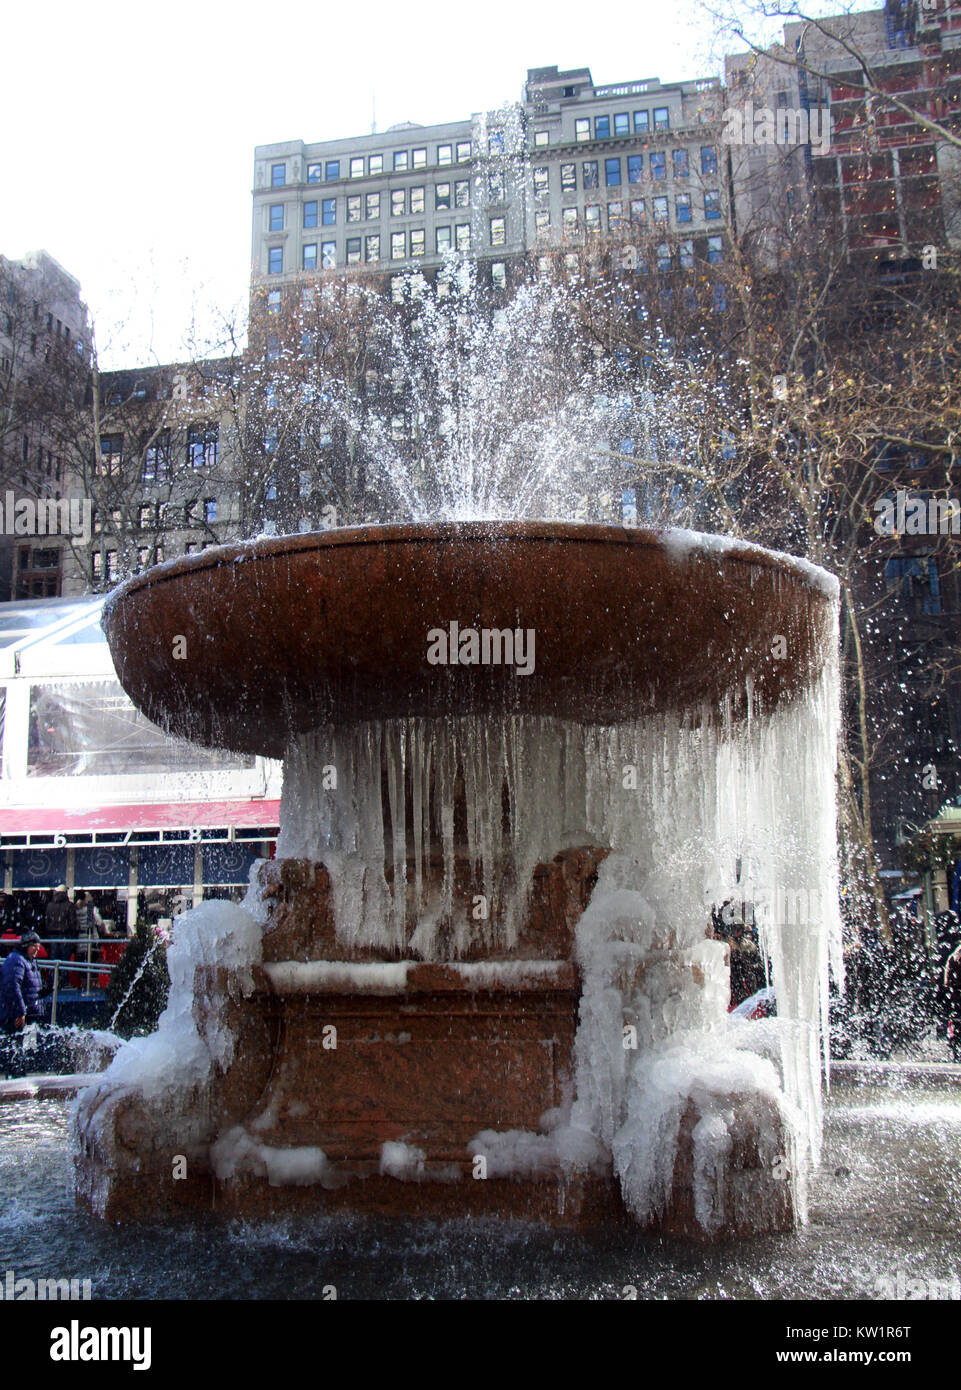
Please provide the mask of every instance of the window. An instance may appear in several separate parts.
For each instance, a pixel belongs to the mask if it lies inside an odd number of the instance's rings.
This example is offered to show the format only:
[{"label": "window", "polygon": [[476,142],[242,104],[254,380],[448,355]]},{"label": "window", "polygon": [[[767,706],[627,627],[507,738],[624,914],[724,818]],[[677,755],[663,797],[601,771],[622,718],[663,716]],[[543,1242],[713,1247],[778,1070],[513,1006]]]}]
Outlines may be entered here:
[{"label": "window", "polygon": [[211,523],[217,520],[217,503],[216,499],[208,498],[204,500],[204,522]]},{"label": "window", "polygon": [[219,428],[216,422],[193,425],[188,428],[187,436],[186,465],[196,468],[216,466],[218,460],[219,440]]},{"label": "window", "polygon": [[322,200],[322,221],[323,225],[334,225],[336,222],[336,199],[332,198]]},{"label": "window", "polygon": [[425,186],[414,186],[409,189],[410,197],[410,210],[411,214],[423,214],[425,211],[426,197],[426,191]]},{"label": "window", "polygon": [[655,151],[650,154],[651,177],[655,180],[660,181],[666,179],[666,154],[662,151]]},{"label": "window", "polygon": [[505,244],[506,238],[505,217],[496,217],[490,219],[490,242],[492,246],[499,246]]},{"label": "window", "polygon": [[682,240],[679,245],[679,256],[681,269],[690,270],[694,268],[694,244],[692,240]]},{"label": "window", "polygon": [[669,243],[662,243],[657,246],[656,255],[656,263],[658,271],[668,271],[671,267],[671,249]]},{"label": "window", "polygon": [[347,264],[358,264],[361,260],[361,237],[355,237],[346,239],[345,247]]},{"label": "window", "polygon": [[270,205],[269,210],[269,229],[271,232],[282,231],[284,227],[284,204]]},{"label": "window", "polygon": [[630,220],[634,223],[643,223],[646,219],[646,207],[644,199],[631,200],[630,207]]},{"label": "window", "polygon": [[726,308],[726,291],[724,285],[720,284],[715,284],[713,291],[713,307],[715,312],[724,312]]},{"label": "window", "polygon": [[562,192],[571,192],[576,191],[576,165],[573,163],[565,163],[560,166],[560,174],[561,188]]},{"label": "window", "polygon": [[655,108],[653,114],[655,131],[666,131],[670,129],[669,109],[665,107]]},{"label": "window", "polygon": [[488,184],[489,192],[489,200],[494,203],[504,202],[505,188],[503,171],[493,171],[489,176]]},{"label": "window", "polygon": [[451,184],[448,182],[435,184],[435,210],[450,210],[451,206]]},{"label": "window", "polygon": [[637,183],[641,182],[643,175],[643,156],[639,155],[630,155],[627,160],[628,170],[628,179],[629,183]]},{"label": "window", "polygon": [[562,228],[565,239],[576,236],[578,227],[578,211],[576,207],[566,207],[562,209]]},{"label": "window", "polygon": [[306,201],[303,206],[303,224],[304,228],[316,228],[318,224],[318,201]]},{"label": "window", "polygon": [[407,170],[409,166],[408,157],[408,151],[404,150],[398,150],[393,152],[393,167],[394,171],[403,171]]},{"label": "window", "polygon": [[465,141],[463,142],[458,142],[456,146],[456,160],[458,163],[467,162],[471,159],[471,141]]},{"label": "window", "polygon": [[591,137],[590,118],[579,118],[575,120],[575,140],[579,142],[589,141]]},{"label": "window", "polygon": [[283,251],[282,247],[271,247],[268,252],[268,273],[273,274],[279,274],[283,272]]},{"label": "window", "polygon": [[613,118],[613,127],[615,136],[628,136],[630,132],[629,116],[627,112],[622,113],[616,113]]},{"label": "window", "polygon": [[599,168],[598,161],[585,161],[582,165],[582,181],[584,190],[599,188]]},{"label": "window", "polygon": [[363,156],[351,157],[349,164],[349,177],[352,179],[364,177],[365,171],[365,160]]},{"label": "window", "polygon": [[391,292],[392,302],[396,304],[402,304],[404,301],[404,277],[401,275],[391,277]]},{"label": "window", "polygon": [[701,147],[701,173],[706,176],[718,174],[717,155],[714,147]]},{"label": "window", "polygon": [[[170,477],[170,444],[169,431],[163,430],[146,444],[143,451],[142,478],[143,483],[163,482]],[[149,524],[153,526],[153,518]]]},{"label": "window", "polygon": [[346,219],[347,223],[355,223],[361,221],[361,214],[362,200],[360,195],[349,195],[346,200]]},{"label": "window", "polygon": [[406,189],[396,189],[391,191],[391,217],[397,217],[405,215],[406,211]]},{"label": "window", "polygon": [[466,252],[470,250],[471,244],[471,230],[469,224],[457,224],[455,231],[455,245],[458,252]]},{"label": "window", "polygon": [[533,169],[533,179],[534,191],[536,196],[546,196],[549,192],[549,167],[538,167]]},{"label": "window", "polygon": [[325,165],[325,181],[332,181],[339,180],[340,176],[340,160],[328,160]]},{"label": "window", "polygon": [[307,183],[316,183],[322,181],[322,165],[319,163],[309,163],[307,167]]},{"label": "window", "polygon": [[271,290],[268,294],[268,313],[273,314],[278,314],[281,309],[281,294],[280,290]]},{"label": "window", "polygon": [[336,243],[333,241],[326,241],[321,244],[321,260],[322,268],[329,269],[336,267]]},{"label": "window", "polygon": [[437,146],[437,162],[438,166],[446,166],[452,164],[453,160],[453,148],[451,144],[446,144]]},{"label": "window", "polygon": [[309,243],[303,245],[302,260],[303,270],[317,270],[317,243]]},{"label": "window", "polygon": [[286,182],[286,167],[285,163],[274,163],[271,168],[271,186],[275,187],[284,186]]},{"label": "window", "polygon": [[403,230],[391,233],[391,260],[401,260],[406,258],[406,234]]},{"label": "window", "polygon": [[454,187],[455,208],[465,208],[470,206],[470,180],[460,180],[455,182]]},{"label": "window", "polygon": [[585,209],[585,226],[588,234],[594,234],[600,231],[601,223],[601,212],[600,205],[587,205]]},{"label": "window", "polygon": [[267,341],[267,361],[275,361],[279,359],[280,351],[280,341],[277,335],[273,334],[268,336]]},{"label": "window", "polygon": [[684,223],[689,223],[691,220],[691,195],[686,193],[676,195],[676,219],[679,224]]},{"label": "window", "polygon": [[416,169],[425,168],[427,165],[427,149],[422,147],[413,149],[412,154],[412,168]]},{"label": "window", "polygon": [[716,220],[721,218],[720,197],[719,191],[715,190],[705,191],[704,198],[705,218],[709,220]]},{"label": "window", "polygon": [[707,240],[708,261],[712,264],[721,264],[723,257],[722,237],[718,236],[709,236]]},{"label": "window", "polygon": [[365,259],[367,263],[375,263],[379,261],[380,257],[380,238],[379,234],[369,234],[365,240]]},{"label": "window", "polygon": [[365,201],[365,220],[377,220],[380,216],[380,193],[367,193]]},{"label": "window", "polygon": [[917,613],[937,614],[941,612],[940,587],[936,563],[933,557],[924,555],[902,556],[891,558],[885,565],[885,581],[888,592],[896,594],[901,604]]},{"label": "window", "polygon": [[673,171],[675,179],[686,179],[689,175],[689,166],[688,151],[685,149],[675,149],[673,152]]},{"label": "window", "polygon": [[608,227],[611,232],[620,229],[622,218],[622,203],[618,201],[608,203]]},{"label": "window", "polygon": [[653,218],[655,222],[666,222],[668,219],[668,200],[666,196],[663,197],[655,197],[653,200]]},{"label": "window", "polygon": [[610,137],[611,131],[610,115],[604,115],[595,117],[595,137],[598,139],[605,139]]},{"label": "window", "polygon": [[535,148],[541,148],[549,145],[549,132],[545,130],[534,131],[534,144]]},{"label": "window", "polygon": [[550,213],[548,209],[536,210],[534,216],[535,233],[542,234],[550,227]]},{"label": "window", "polygon": [[502,130],[492,131],[489,137],[488,143],[489,155],[502,154],[504,151],[504,135]]},{"label": "window", "polygon": [[425,253],[425,231],[422,227],[418,229],[412,229],[410,233],[410,253],[412,257],[422,257]]},{"label": "window", "polygon": [[491,275],[493,288],[502,290],[506,289],[506,264],[503,262],[495,262],[491,264]]},{"label": "window", "polygon": [[605,182],[606,186],[620,186],[621,182],[621,163],[620,158],[605,158]]},{"label": "window", "polygon": [[451,227],[449,226],[438,226],[435,230],[435,248],[436,254],[441,255],[445,254],[451,250],[452,244]]},{"label": "window", "polygon": [[123,434],[101,436],[100,443],[100,470],[102,474],[109,476],[119,473],[121,468],[123,449]]},{"label": "window", "polygon": [[648,110],[635,110],[633,113],[633,129],[635,134],[645,134],[649,132],[650,128],[650,115]]}]

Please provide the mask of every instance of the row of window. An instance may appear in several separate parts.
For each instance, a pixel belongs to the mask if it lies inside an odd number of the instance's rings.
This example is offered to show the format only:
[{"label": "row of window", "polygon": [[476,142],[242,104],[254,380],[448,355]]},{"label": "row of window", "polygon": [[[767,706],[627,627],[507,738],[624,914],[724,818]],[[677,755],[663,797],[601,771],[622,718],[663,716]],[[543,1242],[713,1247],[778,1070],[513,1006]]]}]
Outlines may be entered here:
[{"label": "row of window", "polygon": [[[679,225],[690,224],[693,218],[692,195],[678,192],[675,196],[675,220]],[[580,225],[580,210],[576,207],[566,207],[561,210],[561,223],[565,236],[574,234]],[[647,221],[648,199],[631,199],[626,206],[628,219],[635,224]],[[625,205],[620,199],[607,204],[608,229],[615,232],[621,225],[625,214]],[[717,220],[721,218],[720,195],[716,192],[704,193],[704,220]],[[669,222],[669,198],[664,195],[650,199],[653,222]],[[588,204],[584,210],[584,223],[590,233],[601,229],[602,209],[601,204]],[[542,233],[550,227],[550,214],[547,209],[534,211],[535,232]]]},{"label": "row of window", "polygon": [[[385,154],[377,153],[307,163],[307,183],[339,181],[342,177],[351,179],[382,175],[385,171]],[[472,141],[466,140],[437,145],[435,149],[435,164],[441,167],[470,162],[472,155]],[[428,167],[428,147],[418,147],[412,149],[394,150],[391,155],[393,172],[400,172]],[[276,162],[271,165],[271,187],[287,186],[287,162]]]},{"label": "row of window", "polygon": [[[389,196],[390,217],[424,214],[426,205],[426,185],[392,190],[389,195],[376,192],[346,196],[346,223],[378,220]],[[434,185],[434,210],[438,211],[470,207],[470,179],[440,182]],[[337,198],[304,201],[303,228],[337,225]],[[604,159],[604,183],[607,188],[622,185],[623,166],[620,156]],[[671,151],[674,179],[680,181],[690,177],[689,150],[681,148]],[[665,151],[652,151],[648,157],[650,179],[663,182],[667,176],[667,157]],[[582,187],[586,190],[600,187],[600,161],[582,161]],[[644,177],[644,155],[627,156],[627,183],[640,183]],[[714,147],[702,147],[700,153],[701,175],[716,176],[718,165]],[[577,191],[576,163],[560,164],[561,192]],[[550,168],[545,166],[533,168],[534,193],[541,196],[550,192]],[[286,204],[278,203],[269,205],[269,232],[284,231]],[[503,201],[505,194],[504,175],[497,170],[489,178],[489,197],[492,202]]]},{"label": "row of window", "polygon": [[[603,139],[649,133],[652,128],[650,109],[594,116],[593,139]],[[667,107],[653,108],[653,131],[658,132],[670,130],[670,113]],[[592,139],[591,117],[575,118],[575,139],[580,142]],[[541,140],[537,138],[547,132],[535,132],[535,146],[548,143],[547,139]]]},{"label": "row of window", "polygon": [[[590,117],[576,118],[575,123],[575,139],[579,142],[612,138],[670,130],[670,113],[668,107],[657,107],[652,110],[647,109],[594,116],[593,124]],[[339,181],[343,177],[352,179],[382,175],[385,171],[385,154],[378,153],[307,162],[307,183]],[[440,167],[469,162],[472,157],[472,141],[464,141],[439,144],[435,147],[435,164]],[[424,146],[392,151],[390,156],[394,173],[428,167],[428,148]],[[281,187],[287,184],[287,162],[283,161],[271,164],[271,187]],[[504,132],[497,131],[490,135],[488,145],[490,154],[504,153]],[[547,147],[551,141],[547,130],[534,130],[534,148]]]},{"label": "row of window", "polygon": [[[348,195],[345,201],[346,223],[378,220],[387,204],[388,195],[377,192],[364,195]],[[390,216],[394,218],[410,215],[424,215],[426,208],[426,185],[392,190],[389,195]],[[465,179],[434,184],[434,210],[445,210],[470,207],[470,181]],[[320,226],[331,226],[337,224],[337,198],[308,200],[303,203],[303,226],[308,229]],[[269,205],[268,227],[270,232],[284,231],[285,222],[285,203]],[[503,189],[501,184],[499,197],[494,201],[503,200]]]},{"label": "row of window", "polygon": [[[622,182],[623,166],[621,157],[611,157],[603,161],[605,187],[620,186]],[[690,161],[688,149],[680,148],[671,151],[674,178],[680,182],[690,176]],[[650,179],[663,182],[667,176],[667,151],[652,151],[648,157]],[[600,186],[600,160],[582,161],[582,188],[595,189]],[[645,176],[644,155],[628,155],[626,161],[627,183],[640,183]],[[717,154],[713,147],[707,146],[700,149],[700,169],[703,177],[716,176],[718,171]],[[577,191],[576,163],[560,164],[560,183],[562,192]],[[543,167],[532,170],[535,194],[546,194],[549,190],[549,168]]]},{"label": "row of window", "polygon": [[[189,468],[211,468],[217,465],[219,449],[219,427],[217,423],[203,423],[188,427],[184,461]],[[146,483],[169,481],[171,477],[172,453],[169,431],[164,430],[157,434],[143,450],[142,481]],[[100,472],[108,476],[115,476],[122,470],[124,435],[112,434],[100,437]]]},{"label": "row of window", "polygon": [[[359,237],[346,238],[345,247],[346,264],[375,263],[382,259],[382,246],[386,246],[386,240],[378,232]],[[426,253],[426,233],[424,228],[414,228],[407,231],[396,231],[389,235],[390,260],[403,260],[412,257],[423,257]],[[471,248],[471,224],[456,224],[436,227],[434,233],[434,254],[442,255],[454,249],[460,252],[469,252]],[[336,267],[337,246],[334,240],[318,243],[308,243],[302,246],[302,270],[330,269]],[[490,244],[500,247],[506,243],[506,225],[504,217],[490,219]],[[273,247],[268,251],[268,274],[283,274],[283,247]],[[279,309],[279,292],[270,292],[269,307]]]}]

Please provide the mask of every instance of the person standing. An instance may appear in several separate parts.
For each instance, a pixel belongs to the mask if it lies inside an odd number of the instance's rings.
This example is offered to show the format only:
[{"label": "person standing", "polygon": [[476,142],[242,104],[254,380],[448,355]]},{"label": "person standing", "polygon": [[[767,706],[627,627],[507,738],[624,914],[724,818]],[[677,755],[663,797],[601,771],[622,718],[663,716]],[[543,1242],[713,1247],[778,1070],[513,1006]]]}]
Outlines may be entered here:
[{"label": "person standing", "polygon": [[947,1021],[947,1037],[954,1061],[961,1062],[961,944],[948,955],[942,978],[943,996]]},{"label": "person standing", "polygon": [[44,1009],[41,1003],[42,986],[41,973],[35,963],[41,944],[37,933],[26,933],[4,962],[0,974],[0,1025],[9,1033],[22,1031],[28,1023],[40,1021],[44,1016]]}]

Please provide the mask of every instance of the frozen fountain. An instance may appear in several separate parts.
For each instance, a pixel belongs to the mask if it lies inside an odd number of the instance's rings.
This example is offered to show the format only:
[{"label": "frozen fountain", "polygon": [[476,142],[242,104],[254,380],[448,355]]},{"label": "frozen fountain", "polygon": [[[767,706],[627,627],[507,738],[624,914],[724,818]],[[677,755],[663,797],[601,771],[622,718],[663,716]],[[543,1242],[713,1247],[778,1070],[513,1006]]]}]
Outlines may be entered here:
[{"label": "frozen fountain", "polygon": [[[285,760],[278,858],[261,865],[243,907],[208,902],[181,920],[170,954],[172,997],[155,1036],[131,1042],[80,1100],[75,1125],[78,1192],[93,1212],[120,1221],[176,1211],[283,1212],[301,1208],[437,1215],[508,1214],[574,1222],[620,1219],[651,1229],[709,1239],[787,1229],[804,1218],[805,1174],[818,1155],[829,949],[839,942],[834,835],[837,584],[822,570],[754,546],[696,534],[527,520],[356,527],[221,547],[150,570],[114,593],[104,621],[120,680],[138,708],[166,729],[205,745]],[[780,1007],[776,1039],[765,1054],[729,1025],[727,947],[710,937],[710,907],[733,897],[781,904],[760,917]]]}]

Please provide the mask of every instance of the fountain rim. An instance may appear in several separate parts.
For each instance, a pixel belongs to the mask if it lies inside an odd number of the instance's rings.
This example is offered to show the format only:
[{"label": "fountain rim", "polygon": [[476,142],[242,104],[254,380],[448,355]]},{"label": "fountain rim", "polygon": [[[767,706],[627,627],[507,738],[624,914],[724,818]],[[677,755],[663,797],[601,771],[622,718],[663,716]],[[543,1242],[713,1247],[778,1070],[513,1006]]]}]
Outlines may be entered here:
[{"label": "fountain rim", "polygon": [[737,538],[676,528],[657,529],[610,524],[533,519],[527,520],[482,520],[362,524],[274,536],[263,536],[212,546],[197,554],[176,557],[128,578],[106,597],[101,622],[107,623],[113,609],[129,595],[203,570],[215,570],[224,566],[325,548],[417,543],[433,544],[462,541],[565,544],[596,543],[664,550],[680,564],[694,557],[730,564],[735,563],[777,570],[828,599],[838,597],[839,581],[830,571],[802,558]]}]

